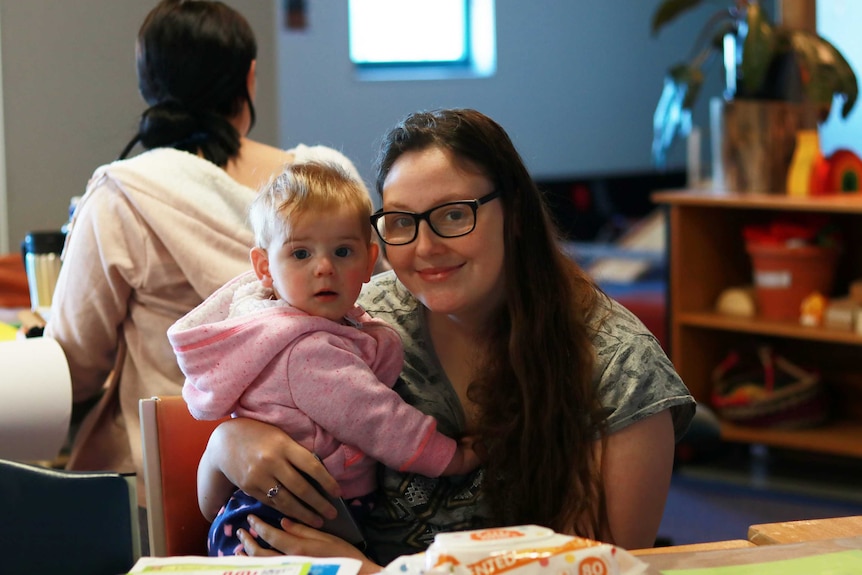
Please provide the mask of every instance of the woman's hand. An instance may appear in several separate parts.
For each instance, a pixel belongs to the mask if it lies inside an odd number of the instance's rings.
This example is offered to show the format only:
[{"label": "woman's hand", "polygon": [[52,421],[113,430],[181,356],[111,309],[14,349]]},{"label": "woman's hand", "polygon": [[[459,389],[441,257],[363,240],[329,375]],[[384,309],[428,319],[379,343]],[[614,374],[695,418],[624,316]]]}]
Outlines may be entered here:
[{"label": "woman's hand", "polygon": [[242,529],[238,530],[237,534],[247,555],[252,556],[262,556],[279,554],[318,557],[335,557],[352,558],[362,561],[361,574],[371,574],[380,572],[382,568],[367,558],[354,546],[339,538],[286,519],[281,520],[281,529],[272,526],[251,514],[248,518],[252,529],[274,549],[270,550],[262,548],[248,532]]},{"label": "woman's hand", "polygon": [[267,423],[245,418],[234,418],[219,425],[211,436],[198,466],[198,494],[201,511],[211,521],[230,496],[236,486],[253,497],[306,524],[319,527],[324,523],[322,517],[335,518],[338,512],[321,494],[304,479],[297,469],[301,469],[317,480],[324,489],[333,496],[340,496],[340,487],[313,454],[294,441],[280,429]]}]

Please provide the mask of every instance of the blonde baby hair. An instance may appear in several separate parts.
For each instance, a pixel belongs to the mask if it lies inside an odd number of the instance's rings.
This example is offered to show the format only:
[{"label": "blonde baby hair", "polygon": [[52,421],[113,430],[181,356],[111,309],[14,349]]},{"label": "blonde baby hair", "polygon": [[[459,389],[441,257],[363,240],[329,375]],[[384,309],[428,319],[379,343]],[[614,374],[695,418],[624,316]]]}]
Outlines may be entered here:
[{"label": "blonde baby hair", "polygon": [[372,202],[364,185],[338,164],[326,162],[310,161],[286,165],[282,172],[271,181],[258,195],[249,208],[249,220],[254,233],[256,245],[263,248],[267,247],[277,231],[288,225],[298,217],[308,213],[321,213],[328,210],[345,206],[354,210],[367,234],[367,240],[371,242],[371,225],[369,219],[373,209]]}]

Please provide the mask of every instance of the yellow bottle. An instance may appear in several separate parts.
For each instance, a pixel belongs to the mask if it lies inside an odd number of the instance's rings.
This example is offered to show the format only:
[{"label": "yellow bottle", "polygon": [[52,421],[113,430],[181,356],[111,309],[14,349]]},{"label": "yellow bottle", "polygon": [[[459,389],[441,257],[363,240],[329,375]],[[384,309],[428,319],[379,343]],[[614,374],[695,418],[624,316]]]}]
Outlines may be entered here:
[{"label": "yellow bottle", "polygon": [[796,143],[787,176],[786,191],[789,196],[808,196],[811,192],[810,186],[811,174],[817,157],[820,153],[819,146],[819,137],[816,129],[799,130],[796,135]]}]

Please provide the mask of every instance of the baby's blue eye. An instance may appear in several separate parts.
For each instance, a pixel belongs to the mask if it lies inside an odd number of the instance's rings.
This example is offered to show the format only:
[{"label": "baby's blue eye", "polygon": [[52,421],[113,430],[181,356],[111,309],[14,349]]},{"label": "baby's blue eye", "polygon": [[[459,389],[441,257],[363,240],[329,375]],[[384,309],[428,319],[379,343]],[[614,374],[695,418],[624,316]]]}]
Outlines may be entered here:
[{"label": "baby's blue eye", "polygon": [[308,250],[304,249],[299,249],[292,252],[292,256],[296,259],[301,260],[306,259],[310,256],[310,252]]},{"label": "baby's blue eye", "polygon": [[351,248],[347,247],[340,247],[335,250],[335,254],[336,256],[341,258],[348,257],[352,252]]}]

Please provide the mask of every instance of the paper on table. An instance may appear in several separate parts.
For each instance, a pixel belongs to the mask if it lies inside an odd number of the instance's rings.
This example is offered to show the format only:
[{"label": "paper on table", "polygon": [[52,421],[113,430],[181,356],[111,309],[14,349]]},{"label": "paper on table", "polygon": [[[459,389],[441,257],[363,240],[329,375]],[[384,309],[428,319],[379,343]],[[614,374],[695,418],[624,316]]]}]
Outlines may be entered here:
[{"label": "paper on table", "polygon": [[719,567],[707,567],[688,569],[676,569],[662,570],[662,575],[820,575],[857,575],[862,572],[862,551],[852,550],[797,558],[773,561],[744,565],[735,565]]},{"label": "paper on table", "polygon": [[280,556],[258,557],[234,556],[212,557],[188,556],[174,556],[172,557],[141,557],[135,564],[129,574],[160,572],[169,572],[175,575],[230,575],[234,574],[263,575],[356,575],[362,565],[360,561],[350,558],[318,558],[299,556]]},{"label": "paper on table", "polygon": [[46,336],[8,341],[0,341],[0,457],[15,460],[43,460],[56,458],[67,436],[70,422],[72,398],[71,379],[67,361],[62,350],[55,340]]},{"label": "paper on table", "polygon": [[760,545],[752,547],[693,552],[682,552],[648,555],[641,557],[649,566],[651,575],[847,575],[862,574],[862,536],[784,544]]}]

